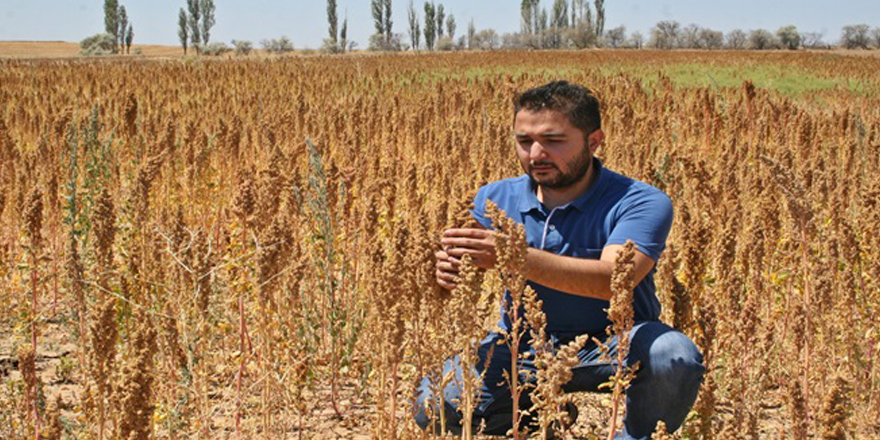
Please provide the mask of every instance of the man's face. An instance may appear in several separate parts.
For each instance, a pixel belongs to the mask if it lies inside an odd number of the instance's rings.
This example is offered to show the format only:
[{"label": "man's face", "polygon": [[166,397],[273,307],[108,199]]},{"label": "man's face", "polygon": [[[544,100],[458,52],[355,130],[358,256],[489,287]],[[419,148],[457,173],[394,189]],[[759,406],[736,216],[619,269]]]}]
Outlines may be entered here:
[{"label": "man's face", "polygon": [[587,136],[572,124],[564,114],[553,110],[532,111],[523,109],[516,114],[514,125],[518,157],[525,172],[540,186],[551,189],[565,189],[584,179],[592,165],[592,156],[603,137],[600,129]]}]

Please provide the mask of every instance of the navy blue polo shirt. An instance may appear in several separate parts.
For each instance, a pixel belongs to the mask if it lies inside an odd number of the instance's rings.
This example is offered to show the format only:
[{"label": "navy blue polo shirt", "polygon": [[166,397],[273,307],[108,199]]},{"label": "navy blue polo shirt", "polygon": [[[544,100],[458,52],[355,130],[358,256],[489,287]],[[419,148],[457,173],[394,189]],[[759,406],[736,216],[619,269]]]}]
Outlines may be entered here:
[{"label": "navy blue polo shirt", "polygon": [[[633,240],[638,249],[656,262],[664,249],[666,239],[672,224],[673,210],[671,200],[657,188],[606,169],[597,158],[593,164],[599,174],[587,191],[575,200],[548,211],[537,198],[534,185],[529,176],[524,175],[491,183],[481,188],[474,201],[475,208],[471,212],[475,219],[487,228],[491,228],[491,221],[485,217],[486,200],[491,200],[511,218],[524,226],[529,246],[562,255],[588,259],[600,259],[603,248],[609,245],[623,245],[629,239]],[[608,301],[582,297],[555,290],[530,281],[529,285],[538,293],[547,316],[547,331],[553,333],[602,333],[610,323],[605,310],[610,306]],[[659,319],[661,308],[655,293],[654,272],[653,268],[634,290],[634,316],[636,321],[650,321]],[[506,329],[511,327],[506,313],[502,313],[501,326]]]}]

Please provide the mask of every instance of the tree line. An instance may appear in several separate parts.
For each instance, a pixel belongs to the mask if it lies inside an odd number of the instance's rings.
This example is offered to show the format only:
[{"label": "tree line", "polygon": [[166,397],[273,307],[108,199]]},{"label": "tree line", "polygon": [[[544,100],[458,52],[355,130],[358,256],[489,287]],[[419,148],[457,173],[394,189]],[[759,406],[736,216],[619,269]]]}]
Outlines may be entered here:
[{"label": "tree line", "polygon": [[[794,26],[783,26],[774,32],[764,29],[720,31],[691,24],[685,26],[674,20],[661,20],[645,35],[638,31],[629,33],[624,25],[606,29],[605,0],[548,0],[549,9],[539,0],[520,0],[520,31],[500,35],[493,29],[478,30],[472,18],[465,33],[456,36],[458,28],[455,16],[444,5],[433,0],[417,5],[413,0],[409,0],[405,33],[395,32],[392,17],[392,0],[370,0],[370,14],[376,31],[369,38],[367,50],[382,51],[424,50],[567,49],[580,49],[596,47],[618,48],[763,50],[768,49],[813,49],[834,47],[821,32],[801,32]],[[234,50],[221,42],[210,42],[211,30],[216,23],[214,0],[186,0],[186,7],[181,7],[178,16],[178,39],[185,55],[192,48],[199,54],[218,55]],[[131,21],[124,6],[116,0],[104,0],[105,32],[81,41],[82,54],[89,55],[130,53],[134,35]],[[349,39],[347,10],[340,24],[337,0],[325,0],[329,36],[322,41],[321,50],[328,53],[342,53],[357,48],[357,43]],[[842,27],[839,46],[848,49],[880,48],[880,29],[863,24]],[[264,39],[259,43],[269,53],[282,53],[294,50],[293,41],[283,36],[276,39]],[[254,47],[248,40],[231,40],[236,54],[247,55]]]}]

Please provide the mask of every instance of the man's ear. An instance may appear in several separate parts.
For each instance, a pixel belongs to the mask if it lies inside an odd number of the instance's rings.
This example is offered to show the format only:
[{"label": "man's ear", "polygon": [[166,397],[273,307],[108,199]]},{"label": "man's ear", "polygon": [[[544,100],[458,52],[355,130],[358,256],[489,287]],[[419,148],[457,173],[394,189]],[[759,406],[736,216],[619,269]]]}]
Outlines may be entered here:
[{"label": "man's ear", "polygon": [[597,129],[588,135],[587,140],[587,144],[589,149],[592,154],[595,154],[604,139],[605,135],[601,129]]}]

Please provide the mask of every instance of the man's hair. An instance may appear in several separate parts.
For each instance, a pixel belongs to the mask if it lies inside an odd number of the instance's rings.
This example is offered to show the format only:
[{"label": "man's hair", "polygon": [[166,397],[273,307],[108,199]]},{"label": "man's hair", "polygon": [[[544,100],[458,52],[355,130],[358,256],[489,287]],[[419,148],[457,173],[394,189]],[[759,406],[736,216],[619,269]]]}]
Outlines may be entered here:
[{"label": "man's hair", "polygon": [[514,117],[523,109],[531,111],[553,110],[564,114],[574,126],[583,131],[585,137],[594,131],[601,128],[601,119],[598,99],[585,87],[573,84],[566,81],[555,81],[526,91],[514,98]]}]

